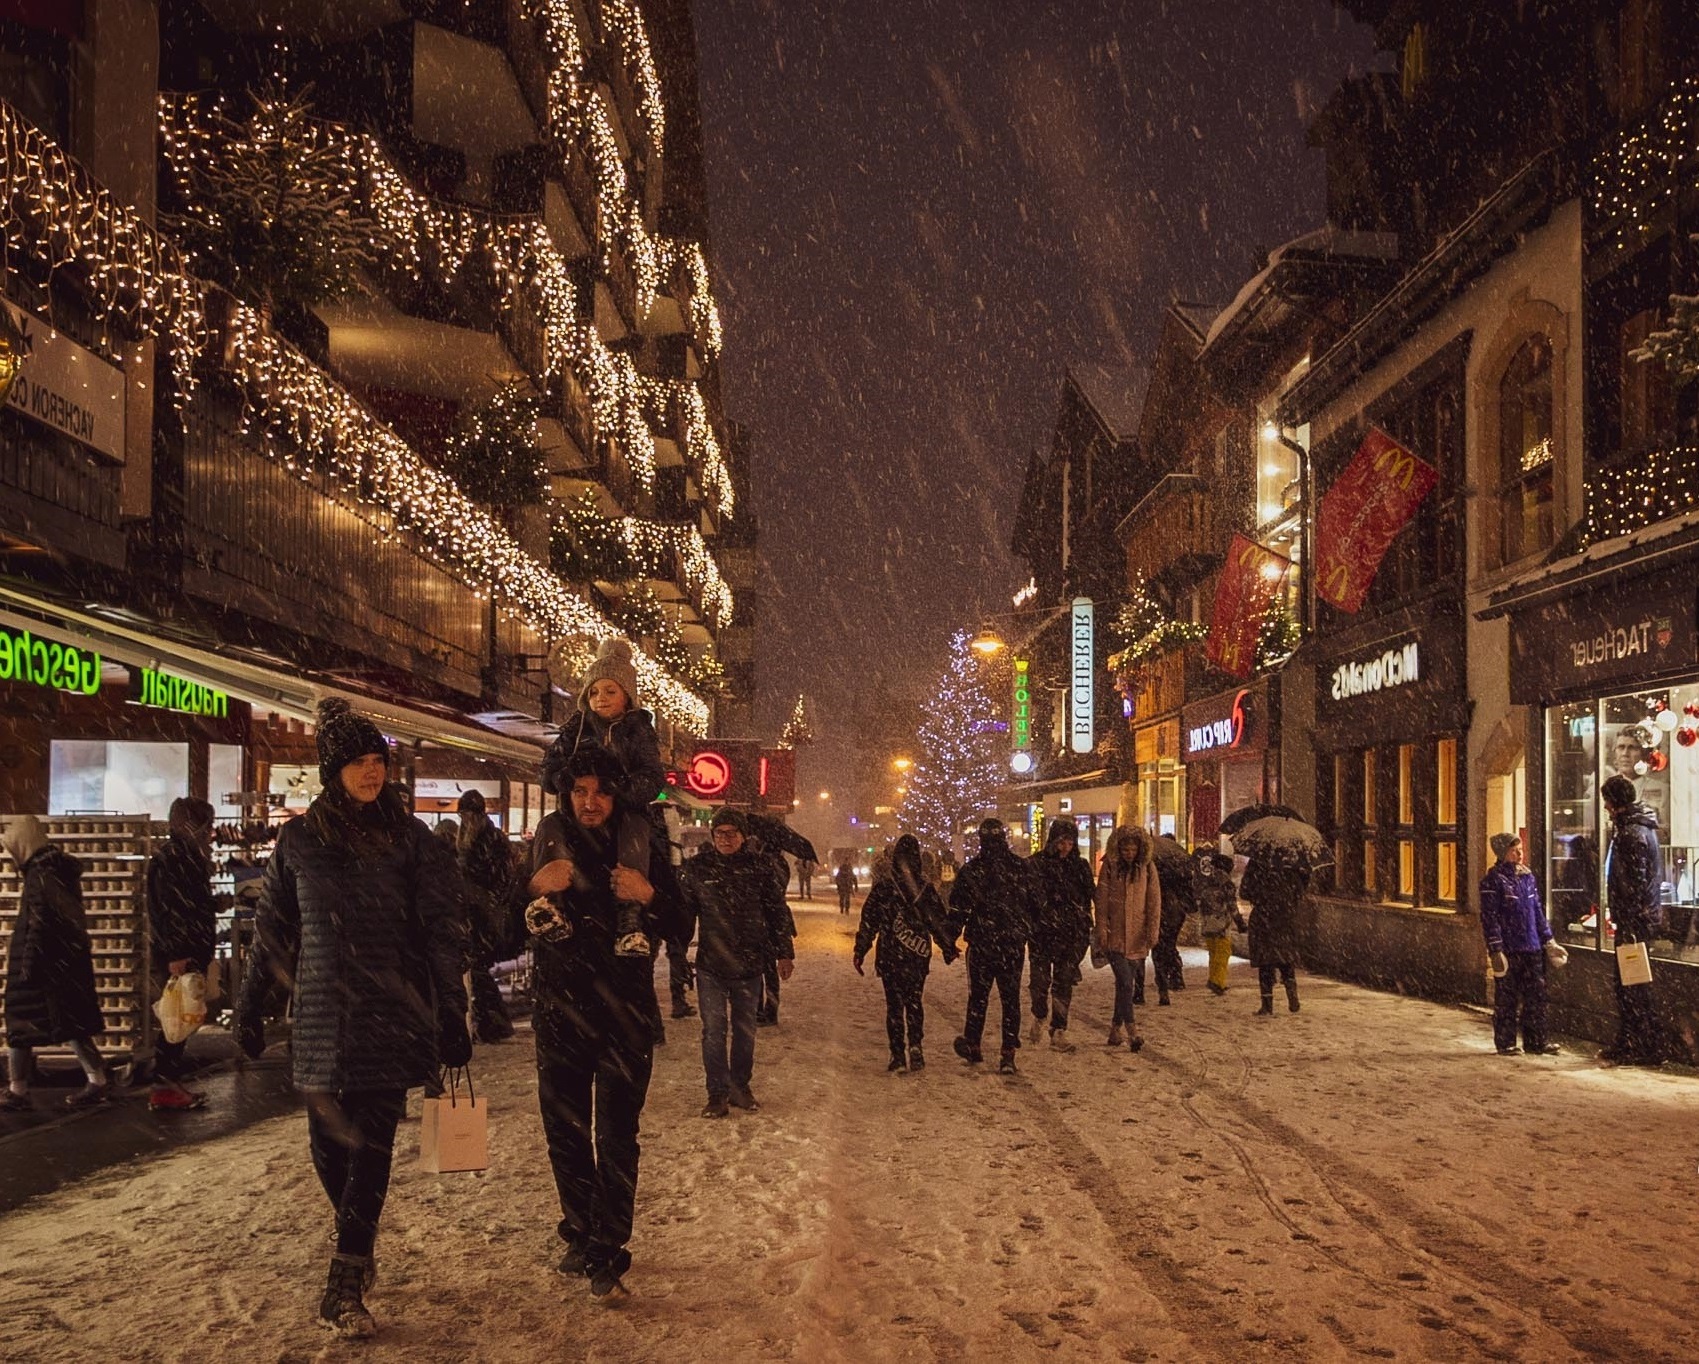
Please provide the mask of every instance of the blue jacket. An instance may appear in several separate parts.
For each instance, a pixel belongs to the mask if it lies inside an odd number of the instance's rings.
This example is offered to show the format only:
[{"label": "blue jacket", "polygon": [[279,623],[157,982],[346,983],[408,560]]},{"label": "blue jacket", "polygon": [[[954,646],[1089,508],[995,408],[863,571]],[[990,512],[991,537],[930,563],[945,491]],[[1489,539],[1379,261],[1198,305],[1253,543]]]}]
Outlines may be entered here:
[{"label": "blue jacket", "polygon": [[1639,941],[1663,924],[1662,888],[1665,873],[1657,832],[1657,815],[1645,804],[1636,804],[1616,819],[1616,829],[1609,848],[1607,887],[1610,914],[1619,931],[1618,941]]},{"label": "blue jacket", "polygon": [[1542,906],[1536,877],[1525,868],[1499,862],[1489,870],[1479,884],[1481,926],[1488,950],[1510,953],[1540,951],[1553,935]]}]

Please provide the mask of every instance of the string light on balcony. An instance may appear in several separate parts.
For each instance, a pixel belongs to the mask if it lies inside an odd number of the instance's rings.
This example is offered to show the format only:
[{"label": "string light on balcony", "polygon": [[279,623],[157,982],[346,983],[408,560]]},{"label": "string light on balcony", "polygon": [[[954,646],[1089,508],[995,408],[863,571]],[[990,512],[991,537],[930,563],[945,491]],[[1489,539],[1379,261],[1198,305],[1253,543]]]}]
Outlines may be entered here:
[{"label": "string light on balcony", "polygon": [[684,585],[696,601],[704,616],[720,629],[730,623],[733,609],[732,595],[702,537],[694,527],[670,525],[633,517],[620,518],[619,527],[637,569],[646,576],[661,578],[670,576],[669,557],[676,554]]},{"label": "string light on balcony", "polygon": [[1673,446],[1644,454],[1625,463],[1602,466],[1592,471],[1586,482],[1587,538],[1589,544],[1626,535],[1699,508],[1699,446]]},{"label": "string light on balcony", "polygon": [[602,0],[602,14],[614,36],[626,68],[633,78],[648,139],[655,152],[659,153],[664,148],[665,118],[659,80],[641,11],[629,0]]},{"label": "string light on balcony", "polygon": [[1653,114],[1636,127],[1623,133],[1613,146],[1594,157],[1589,171],[1588,202],[1593,214],[1615,236],[1618,249],[1627,250],[1652,229],[1688,182],[1680,168],[1699,152],[1699,77],[1689,77],[1678,83]]}]

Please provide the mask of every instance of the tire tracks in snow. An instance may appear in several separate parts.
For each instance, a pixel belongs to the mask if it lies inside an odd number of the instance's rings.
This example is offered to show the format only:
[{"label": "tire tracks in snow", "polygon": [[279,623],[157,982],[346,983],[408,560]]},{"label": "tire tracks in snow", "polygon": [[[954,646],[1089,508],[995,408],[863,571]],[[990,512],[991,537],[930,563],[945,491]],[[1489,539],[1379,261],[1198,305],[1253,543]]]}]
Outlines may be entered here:
[{"label": "tire tracks in snow", "polygon": [[[1493,1358],[1523,1358],[1525,1341],[1506,1347],[1402,1284],[1367,1272],[1332,1250],[1293,1215],[1257,1169],[1244,1140],[1201,1112],[1194,1100],[1201,1091],[1306,1169],[1348,1221],[1425,1271],[1437,1273],[1542,1334],[1556,1335],[1571,1352],[1595,1358],[1674,1359],[1680,1357],[1661,1343],[1637,1337],[1616,1324],[1603,1325],[1584,1307],[1572,1306],[1553,1294],[1551,1284],[1516,1269],[1499,1250],[1479,1244],[1465,1224],[1422,1204],[1333,1153],[1248,1097],[1250,1060],[1229,1032],[1198,1021],[1187,1026],[1221,1039],[1239,1063],[1234,1080],[1219,1083],[1209,1077],[1209,1058],[1193,1036],[1180,1037],[1197,1057],[1195,1065],[1148,1049],[1144,1054],[1153,1066],[1176,1076],[1182,1082],[1181,1105],[1197,1125],[1229,1149],[1261,1204],[1304,1246],[1384,1296],[1397,1296],[1423,1315],[1438,1318]],[[1403,1233],[1387,1228],[1388,1221],[1401,1225]],[[1337,1323],[1326,1323],[1338,1335]]]}]

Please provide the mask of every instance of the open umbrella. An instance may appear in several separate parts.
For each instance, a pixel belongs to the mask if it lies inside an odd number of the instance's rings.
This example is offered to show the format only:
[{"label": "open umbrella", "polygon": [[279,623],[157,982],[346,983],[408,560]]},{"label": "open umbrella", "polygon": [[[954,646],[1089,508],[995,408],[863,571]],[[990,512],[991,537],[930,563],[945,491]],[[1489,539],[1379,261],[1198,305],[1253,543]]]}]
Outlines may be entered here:
[{"label": "open umbrella", "polygon": [[1275,863],[1312,869],[1332,862],[1330,846],[1320,831],[1300,818],[1272,814],[1245,824],[1231,837],[1235,853],[1247,857],[1262,858]]},{"label": "open umbrella", "polygon": [[1219,833],[1234,835],[1251,822],[1274,816],[1303,820],[1304,816],[1297,809],[1278,803],[1260,803],[1242,807],[1230,813],[1220,821]]},{"label": "open umbrella", "polygon": [[1160,836],[1151,839],[1153,862],[1186,872],[1193,871],[1193,860],[1191,855],[1181,844],[1171,837]]},{"label": "open umbrella", "polygon": [[763,815],[749,813],[745,816],[751,833],[760,837],[766,846],[792,855],[800,859],[819,864],[820,860],[812,843],[805,837],[777,819]]}]

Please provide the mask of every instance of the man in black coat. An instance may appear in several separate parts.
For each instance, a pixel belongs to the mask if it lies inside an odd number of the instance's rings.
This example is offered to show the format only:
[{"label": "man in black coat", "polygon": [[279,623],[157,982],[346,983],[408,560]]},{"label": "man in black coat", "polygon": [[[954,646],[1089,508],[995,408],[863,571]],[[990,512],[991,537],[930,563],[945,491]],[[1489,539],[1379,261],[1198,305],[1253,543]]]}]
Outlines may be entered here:
[{"label": "man in black coat", "polygon": [[1049,824],[1045,846],[1027,862],[1036,880],[1036,913],[1029,945],[1029,985],[1032,1019],[1029,1041],[1037,1042],[1048,1016],[1052,1047],[1063,1052],[1073,1049],[1066,1036],[1072,991],[1079,976],[1079,964],[1089,945],[1093,919],[1094,879],[1089,865],[1078,849],[1078,826],[1071,820],[1058,819]]},{"label": "man in black coat", "polygon": [[461,823],[457,837],[457,858],[468,898],[468,915],[473,1032],[478,1041],[491,1044],[512,1037],[515,1031],[491,969],[503,950],[505,907],[513,868],[508,839],[488,817],[484,795],[475,789],[462,792],[456,804]]},{"label": "man in black coat", "polygon": [[[1617,947],[1635,943],[1650,943],[1664,923],[1662,892],[1664,871],[1655,812],[1638,800],[1634,784],[1619,774],[1605,781],[1599,792],[1614,824],[1608,855],[1607,902]],[[1600,1059],[1623,1064],[1657,1066],[1668,1056],[1651,983],[1629,986],[1622,983],[1619,962],[1615,986],[1619,1012],[1618,1032],[1612,1044],[1600,1051]]]},{"label": "man in black coat", "polygon": [[982,1061],[981,1043],[992,985],[996,985],[1002,1005],[1002,1048],[1000,1070],[1013,1074],[1020,1040],[1020,978],[1026,946],[1035,914],[1035,899],[1028,868],[1008,847],[1005,826],[994,818],[983,821],[979,829],[980,852],[965,863],[952,886],[950,901],[952,937],[965,934],[970,990],[963,1034],[953,1044],[957,1055],[972,1064]]},{"label": "man in black coat", "polygon": [[47,839],[46,831],[33,815],[14,817],[0,832],[0,843],[15,861],[23,880],[20,907],[7,948],[4,996],[9,1087],[0,1101],[0,1112],[29,1110],[28,1088],[35,1046],[68,1043],[83,1069],[88,1083],[65,1102],[75,1108],[101,1103],[111,1091],[94,1039],[104,1031],[80,884],[82,864]]},{"label": "man in black coat", "polygon": [[[752,1112],[760,1108],[750,1089],[762,977],[770,963],[778,979],[789,980],[793,970],[792,921],[784,899],[784,884],[776,878],[771,858],[753,851],[744,817],[740,812],[723,808],[712,817],[712,842],[687,863],[680,876],[685,922],[683,940],[698,933],[696,975],[708,1100],[703,1118],[725,1118],[730,1105]],[[727,1011],[730,1015],[730,1048],[728,1057]]]},{"label": "man in black coat", "polygon": [[588,745],[569,757],[558,779],[566,797],[560,810],[545,817],[534,836],[532,873],[518,896],[535,951],[533,1028],[535,1032],[541,1114],[562,1214],[556,1230],[567,1246],[560,1272],[588,1276],[592,1293],[601,1298],[618,1287],[631,1262],[629,1249],[640,1154],[639,1125],[652,1072],[654,998],[651,958],[615,955],[619,903],[644,905],[665,935],[676,928],[675,907],[659,903],[654,886],[641,872],[619,865],[615,792],[623,776],[615,760],[601,748]]},{"label": "man in black coat", "polygon": [[1178,940],[1186,919],[1196,908],[1195,864],[1172,836],[1161,835],[1162,845],[1156,849],[1155,863],[1160,885],[1162,907],[1160,933],[1151,953],[1161,1006],[1170,1004],[1169,991],[1184,989],[1183,969]]},{"label": "man in black coat", "polygon": [[[151,858],[146,879],[146,896],[151,942],[150,972],[154,998],[158,998],[171,979],[194,971],[206,975],[212,959],[216,940],[216,908],[210,885],[214,809],[208,802],[192,797],[174,799],[169,811],[169,836]],[[205,1106],[204,1094],[187,1089],[186,1041],[169,1042],[161,1035],[155,1044],[155,1080],[149,1101],[150,1110],[186,1110]]]}]

